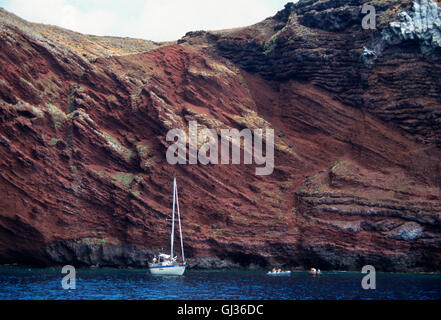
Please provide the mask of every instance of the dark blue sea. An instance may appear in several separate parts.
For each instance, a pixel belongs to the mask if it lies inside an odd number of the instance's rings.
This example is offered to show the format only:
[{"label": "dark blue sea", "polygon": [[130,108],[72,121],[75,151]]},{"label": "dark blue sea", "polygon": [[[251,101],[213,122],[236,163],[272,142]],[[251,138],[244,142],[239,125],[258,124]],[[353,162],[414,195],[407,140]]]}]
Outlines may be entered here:
[{"label": "dark blue sea", "polygon": [[313,276],[307,273],[299,272],[287,277],[269,277],[264,272],[252,271],[188,271],[181,277],[149,276],[145,270],[129,269],[76,269],[76,290],[64,290],[61,283],[63,276],[61,268],[37,269],[6,267],[0,269],[0,300],[20,299],[33,300],[69,300],[73,299],[88,300],[155,300],[172,299],[185,300],[202,299],[206,300],[217,299],[309,300],[314,299],[411,299],[424,300],[441,299],[441,274],[388,274],[376,273],[376,290],[363,290],[361,284],[364,274],[356,273],[336,272],[324,273],[320,276]]}]

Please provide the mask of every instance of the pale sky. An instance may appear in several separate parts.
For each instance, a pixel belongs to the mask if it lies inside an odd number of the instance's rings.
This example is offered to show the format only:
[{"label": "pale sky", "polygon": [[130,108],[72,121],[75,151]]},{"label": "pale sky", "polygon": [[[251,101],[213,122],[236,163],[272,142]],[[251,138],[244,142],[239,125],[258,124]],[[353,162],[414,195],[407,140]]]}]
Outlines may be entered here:
[{"label": "pale sky", "polygon": [[188,31],[203,30],[214,30],[245,26],[253,24],[273,15],[284,7],[286,3],[294,0],[0,0],[0,6],[9,11],[29,21],[55,25],[86,34],[117,36],[139,38],[157,41],[178,40]]}]

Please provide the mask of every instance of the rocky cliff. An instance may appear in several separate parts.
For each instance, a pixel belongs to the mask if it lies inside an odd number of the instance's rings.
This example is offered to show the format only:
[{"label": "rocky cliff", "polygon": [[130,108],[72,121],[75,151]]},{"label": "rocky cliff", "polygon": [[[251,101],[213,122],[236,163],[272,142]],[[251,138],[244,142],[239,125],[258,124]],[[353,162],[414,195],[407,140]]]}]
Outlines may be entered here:
[{"label": "rocky cliff", "polygon": [[[441,271],[441,10],[438,2],[422,0],[409,1],[303,0],[296,4],[289,3],[278,14],[250,27],[217,31],[192,31],[175,43],[157,43],[141,40],[88,36],[55,27],[29,23],[1,9],[0,14],[0,255],[0,263],[18,263],[38,265],[60,265],[143,266],[159,248],[168,249],[173,175],[178,179],[183,220],[184,245],[191,267],[265,267],[276,264],[293,267],[356,270],[369,263],[384,271]],[[166,160],[167,130],[174,128],[186,129],[193,119],[203,128],[215,129],[271,128],[275,130],[275,170],[271,176],[256,176],[254,165],[169,165]],[[361,26],[363,4],[372,4],[377,10],[377,29],[365,31]]]}]

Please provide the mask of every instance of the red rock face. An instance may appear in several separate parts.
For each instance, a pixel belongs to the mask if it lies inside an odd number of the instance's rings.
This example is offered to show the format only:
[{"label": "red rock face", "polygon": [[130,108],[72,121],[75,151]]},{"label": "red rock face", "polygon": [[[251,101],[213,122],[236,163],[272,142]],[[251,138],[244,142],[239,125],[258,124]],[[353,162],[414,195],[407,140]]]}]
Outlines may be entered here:
[{"label": "red rock face", "polygon": [[[441,270],[441,183],[439,50],[423,56],[415,42],[388,46],[372,64],[362,60],[361,51],[375,35],[362,30],[359,24],[359,5],[356,1],[346,8],[337,1],[320,1],[324,7],[318,8],[310,1],[303,1],[254,26],[231,31],[190,33],[176,44],[155,44],[153,50],[142,53],[152,43],[137,43],[127,48],[127,55],[105,56],[103,45],[114,55],[114,43],[102,38],[98,42],[67,31],[31,25],[3,11],[0,34],[0,263],[61,264],[123,266],[145,266],[148,259],[161,248],[168,250],[173,177],[177,176],[183,223],[184,246],[192,267],[245,267],[278,264],[295,267],[355,270],[368,263],[384,271]],[[273,128],[275,132],[275,170],[271,176],[256,176],[255,165],[169,165],[166,160],[166,133],[173,128],[187,129],[193,119],[202,127],[214,129]],[[396,16],[396,8],[387,3],[381,10],[385,17]],[[319,17],[326,13],[330,23],[321,25]],[[342,24],[341,15],[353,18]],[[61,40],[53,35],[62,34]]]}]

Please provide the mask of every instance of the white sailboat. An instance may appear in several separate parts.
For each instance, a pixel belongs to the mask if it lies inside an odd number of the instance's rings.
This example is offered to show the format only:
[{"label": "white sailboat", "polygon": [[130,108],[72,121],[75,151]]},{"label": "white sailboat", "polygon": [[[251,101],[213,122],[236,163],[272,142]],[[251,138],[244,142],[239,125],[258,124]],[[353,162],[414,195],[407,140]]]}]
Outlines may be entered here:
[{"label": "white sailboat", "polygon": [[[179,207],[179,201],[177,187],[176,178],[174,178],[173,187],[173,201],[172,220],[171,243],[171,250],[170,255],[164,254],[162,253],[155,257],[153,263],[149,263],[149,272],[153,275],[174,275],[179,276],[184,274],[186,268],[184,252],[183,244],[181,223]],[[178,262],[177,257],[175,257],[173,253],[174,248],[175,218],[175,205],[177,210],[176,209],[178,220],[180,238],[181,252],[182,262]]]}]

